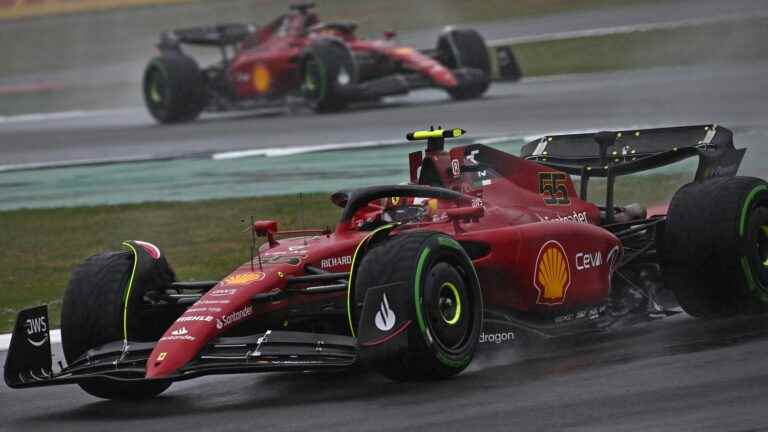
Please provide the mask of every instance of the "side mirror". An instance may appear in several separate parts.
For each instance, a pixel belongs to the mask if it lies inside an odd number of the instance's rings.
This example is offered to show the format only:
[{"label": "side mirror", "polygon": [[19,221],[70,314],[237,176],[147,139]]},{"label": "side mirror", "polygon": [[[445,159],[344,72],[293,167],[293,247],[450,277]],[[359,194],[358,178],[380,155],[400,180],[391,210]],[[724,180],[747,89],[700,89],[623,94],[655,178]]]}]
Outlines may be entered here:
[{"label": "side mirror", "polygon": [[257,236],[262,237],[266,236],[270,247],[278,246],[276,245],[280,244],[275,240],[274,235],[278,230],[278,225],[277,221],[271,220],[262,220],[254,222],[252,229]]}]

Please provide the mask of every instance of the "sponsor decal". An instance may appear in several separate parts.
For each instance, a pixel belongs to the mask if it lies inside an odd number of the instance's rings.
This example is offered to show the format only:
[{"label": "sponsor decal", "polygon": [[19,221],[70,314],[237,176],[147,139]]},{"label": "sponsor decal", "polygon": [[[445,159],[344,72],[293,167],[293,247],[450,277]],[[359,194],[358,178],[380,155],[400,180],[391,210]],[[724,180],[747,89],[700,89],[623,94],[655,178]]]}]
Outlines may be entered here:
[{"label": "sponsor decal", "polygon": [[565,173],[547,172],[539,173],[539,190],[546,205],[566,205],[570,204],[569,195],[567,185],[567,177]]},{"label": "sponsor decal", "polygon": [[454,179],[460,177],[460,164],[458,159],[452,159],[451,162],[451,168]]},{"label": "sponsor decal", "polygon": [[252,85],[255,90],[260,93],[266,93],[270,90],[272,86],[272,82],[271,75],[269,70],[264,64],[258,63],[253,67],[252,74]]},{"label": "sponsor decal", "polygon": [[180,317],[175,321],[178,322],[190,322],[199,321],[208,322],[213,321],[214,318],[211,316],[205,316],[194,315],[190,316],[184,316]]},{"label": "sponsor decal", "polygon": [[478,150],[472,150],[469,155],[465,156],[465,159],[473,164],[478,164],[475,157],[479,154],[480,151]]},{"label": "sponsor decal", "polygon": [[479,337],[479,343],[489,343],[500,344],[503,342],[509,342],[514,340],[515,338],[514,332],[489,333],[489,334],[482,332]]},{"label": "sponsor decal", "polygon": [[189,334],[186,328],[184,327],[182,327],[178,329],[173,331],[172,334],[177,336]]},{"label": "sponsor decal", "polygon": [[329,258],[321,260],[321,268],[327,268],[339,266],[344,265],[351,265],[352,260],[351,256],[347,255],[349,256],[335,257]]},{"label": "sponsor decal", "polygon": [[162,341],[193,341],[197,339],[193,336],[185,335],[183,336],[165,336],[160,339]]},{"label": "sponsor decal", "polygon": [[156,361],[157,363],[164,361],[167,356],[167,352],[162,352],[157,356]]},{"label": "sponsor decal", "polygon": [[[261,256],[261,265],[266,266],[283,263],[296,266],[301,264],[301,258],[296,256],[271,255],[273,256]],[[256,257],[255,262],[258,260]]]},{"label": "sponsor decal", "polygon": [[222,285],[242,285],[262,280],[265,278],[265,274],[262,272],[249,272],[245,273],[239,273],[228,276],[222,281]]},{"label": "sponsor decal", "polygon": [[197,338],[188,334],[189,333],[185,326],[175,330],[171,332],[171,336],[165,336],[160,339],[162,341],[171,341],[180,340],[189,341],[193,341]]},{"label": "sponsor decal", "polygon": [[226,304],[230,303],[230,300],[213,300],[205,299],[207,300],[202,300],[197,302],[196,305],[200,305],[219,304]]},{"label": "sponsor decal", "polygon": [[337,75],[337,81],[339,85],[344,86],[350,83],[351,81],[351,77],[348,71],[343,67],[341,67]]},{"label": "sponsor decal", "polygon": [[576,223],[589,224],[590,222],[588,217],[587,212],[578,212],[574,211],[571,215],[550,217],[537,214],[537,216],[541,222],[548,222],[571,223]]},{"label": "sponsor decal", "polygon": [[150,243],[141,241],[134,241],[134,244],[135,243],[142,247],[152,258],[156,260],[160,258],[161,254],[161,253],[160,249],[156,246]]},{"label": "sponsor decal", "polygon": [[599,267],[604,263],[601,252],[597,251],[598,252],[581,252],[576,254],[575,258],[575,262],[577,270],[581,271]]},{"label": "sponsor decal", "polygon": [[376,314],[374,321],[375,325],[379,330],[383,331],[387,331],[391,330],[394,326],[396,322],[396,316],[393,310],[390,308],[386,294],[383,294],[382,299],[379,310]]},{"label": "sponsor decal", "polygon": [[399,197],[391,197],[390,200],[392,206],[398,206],[401,200],[401,198]]},{"label": "sponsor decal", "polygon": [[541,304],[555,305],[563,303],[568,288],[571,282],[571,275],[570,266],[566,257],[566,253],[562,245],[558,241],[550,240],[545,243],[541,248],[536,259],[533,284],[540,293],[536,303]]},{"label": "sponsor decal", "polygon": [[25,325],[27,333],[27,342],[36,347],[41,347],[48,339],[48,327],[45,316],[42,316],[33,318],[26,319]]},{"label": "sponsor decal", "polygon": [[[217,289],[210,291],[208,295],[216,297],[223,296],[229,296],[235,294],[236,290],[234,289]],[[226,302],[228,303],[228,299]]]},{"label": "sponsor decal", "polygon": [[253,308],[250,304],[244,308],[238,311],[232,313],[228,315],[223,316],[219,319],[216,319],[216,327],[220,330],[245,318],[253,314]]}]

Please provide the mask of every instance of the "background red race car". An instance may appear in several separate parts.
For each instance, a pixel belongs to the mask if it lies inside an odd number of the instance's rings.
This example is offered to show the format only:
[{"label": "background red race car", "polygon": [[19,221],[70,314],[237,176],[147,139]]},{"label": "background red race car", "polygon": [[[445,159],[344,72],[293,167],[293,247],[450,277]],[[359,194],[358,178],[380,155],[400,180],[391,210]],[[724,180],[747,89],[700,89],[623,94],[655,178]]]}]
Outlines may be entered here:
[{"label": "background red race car", "polygon": [[[441,378],[458,374],[469,365],[480,343],[507,341],[523,334],[553,336],[598,330],[628,317],[666,314],[656,299],[660,290],[670,288],[685,311],[695,316],[765,311],[768,298],[768,183],[753,177],[734,177],[745,151],[733,148],[731,131],[715,125],[543,137],[523,147],[521,158],[478,144],[444,149],[444,139],[463,135],[461,129],[420,131],[407,135],[411,140],[428,139],[427,150],[410,153],[410,184],[372,187],[335,193],[331,200],[343,209],[336,228],[280,231],[276,221],[252,221],[253,257],[220,281],[178,282],[160,248],[142,241],[125,242],[126,251],[94,255],[74,270],[62,304],[62,344],[68,367],[53,372],[46,305],[19,314],[6,361],[5,381],[14,388],[76,383],[92,395],[114,399],[141,399],[161,393],[174,381],[214,374],[351,367],[357,361],[395,380]],[[648,215],[643,205],[614,206],[613,185],[617,177],[680,161],[688,157],[700,157],[695,180],[677,191],[666,215]],[[590,178],[605,178],[607,186],[605,207],[585,200]],[[569,174],[582,176],[578,194]],[[255,249],[255,235],[266,237],[266,243]]]},{"label": "background red race car", "polygon": [[[320,22],[316,14],[309,12],[313,4],[291,5],[292,11],[259,28],[244,24],[230,24],[177,30],[163,33],[159,45],[160,55],[151,60],[144,73],[143,86],[146,105],[154,118],[161,123],[183,122],[195,119],[203,110],[218,111],[248,109],[285,104],[291,96],[302,98],[315,111],[330,111],[342,109],[352,102],[376,100],[384,96],[405,94],[414,89],[430,87],[444,88],[454,99],[478,98],[488,89],[492,76],[512,80],[520,79],[520,70],[509,47],[494,48],[490,53],[481,35],[474,30],[446,28],[439,36],[436,49],[423,52],[401,46],[392,40],[393,32],[380,40],[362,40],[355,36],[356,24],[349,22]],[[182,51],[182,44],[216,47],[220,49],[222,60],[201,70],[196,60]]]}]

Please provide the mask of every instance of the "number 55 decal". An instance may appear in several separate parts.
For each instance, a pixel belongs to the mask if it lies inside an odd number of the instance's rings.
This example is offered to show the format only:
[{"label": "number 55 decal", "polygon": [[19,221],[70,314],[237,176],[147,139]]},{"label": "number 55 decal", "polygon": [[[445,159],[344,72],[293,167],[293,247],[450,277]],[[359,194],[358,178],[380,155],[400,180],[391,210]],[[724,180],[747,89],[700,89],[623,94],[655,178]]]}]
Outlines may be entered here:
[{"label": "number 55 decal", "polygon": [[539,173],[539,190],[543,197],[545,205],[565,205],[570,204],[570,201],[566,184],[566,174],[562,173]]}]

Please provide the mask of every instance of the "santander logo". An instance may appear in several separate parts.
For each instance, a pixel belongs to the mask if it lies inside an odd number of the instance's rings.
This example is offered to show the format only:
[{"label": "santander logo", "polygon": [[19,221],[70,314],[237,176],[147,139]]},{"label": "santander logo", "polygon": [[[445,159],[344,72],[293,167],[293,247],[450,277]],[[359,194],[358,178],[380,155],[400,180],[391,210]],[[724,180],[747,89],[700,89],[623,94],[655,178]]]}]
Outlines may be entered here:
[{"label": "santander logo", "polygon": [[387,331],[391,330],[394,326],[396,321],[396,316],[393,310],[390,308],[386,294],[384,294],[380,306],[379,311],[376,313],[374,322],[377,328],[382,331]]}]

